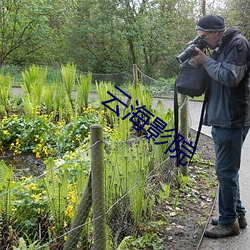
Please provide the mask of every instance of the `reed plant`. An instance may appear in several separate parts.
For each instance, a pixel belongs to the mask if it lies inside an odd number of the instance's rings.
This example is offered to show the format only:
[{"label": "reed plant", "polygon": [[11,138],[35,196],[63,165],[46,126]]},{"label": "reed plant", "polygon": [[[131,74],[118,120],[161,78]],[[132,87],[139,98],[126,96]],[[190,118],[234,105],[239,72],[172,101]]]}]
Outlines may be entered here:
[{"label": "reed plant", "polygon": [[132,98],[132,103],[135,108],[136,106],[136,101],[138,101],[139,105],[140,106],[146,105],[145,106],[148,111],[152,111],[152,104],[153,98],[150,90],[146,87],[141,84],[135,84],[137,85],[129,84],[129,94]]},{"label": "reed plant", "polygon": [[58,121],[66,120],[67,122],[71,121],[74,115],[72,103],[70,100],[70,98],[66,93],[64,87],[60,84],[59,83],[55,83],[55,88],[53,100],[53,115],[55,120]]},{"label": "reed plant", "polygon": [[56,234],[59,235],[63,233],[65,213],[64,212],[67,208],[67,204],[68,182],[68,177],[65,171],[63,174],[60,170],[56,170],[56,166],[53,160],[49,159],[46,165],[46,171],[47,173],[45,178],[43,179],[45,187],[47,192],[49,203],[48,203],[54,223],[55,223]]},{"label": "reed plant", "polygon": [[92,79],[92,75],[89,71],[87,75],[85,75],[81,74],[78,79],[78,83],[76,100],[77,106],[79,111],[78,112],[82,110],[85,106],[86,109],[88,106],[90,92],[91,88]]},{"label": "reed plant", "polygon": [[13,188],[14,184],[13,170],[11,165],[7,166],[6,165],[3,160],[1,161],[0,162],[0,214],[3,215],[4,215],[5,221],[6,222],[8,223],[10,220],[12,214],[13,200],[14,198],[12,192],[9,191]]},{"label": "reed plant", "polygon": [[117,114],[113,111],[116,111],[118,105],[119,113],[119,117],[121,112],[122,114],[124,109],[125,108],[119,102],[115,100],[107,104],[111,109],[108,108],[101,103],[112,99],[114,98],[106,92],[108,92],[108,91],[121,100],[122,98],[122,96],[120,92],[115,88],[114,89],[114,84],[110,82],[103,82],[97,83],[96,81],[96,89],[97,91],[100,108],[100,109],[105,111],[106,113],[106,118],[109,125],[113,128],[118,127],[120,119],[117,119]]},{"label": "reed plant", "polygon": [[43,92],[46,81],[47,72],[47,68],[42,68],[35,65],[32,65],[29,69],[22,72],[23,79],[23,83],[21,83],[21,86],[24,92],[23,103],[24,101],[24,110],[26,114],[30,117],[35,118],[36,114],[40,112],[41,102],[42,104]]},{"label": "reed plant", "polygon": [[7,116],[9,109],[9,98],[11,91],[12,84],[12,80],[10,74],[8,73],[5,75],[0,75],[0,115]]},{"label": "reed plant", "polygon": [[[166,152],[169,146],[170,146],[174,139],[174,135],[175,131],[173,131],[174,127],[174,124],[173,113],[169,108],[168,111],[160,100],[157,104],[153,111],[154,116],[159,118],[167,124],[165,130],[169,130],[169,132],[165,132],[165,131],[154,140],[156,141],[151,140],[151,144],[154,144],[153,148],[152,146],[154,152],[156,164],[160,164],[162,162],[170,156],[170,152]],[[164,136],[170,136],[168,137],[162,137]],[[154,143],[158,143],[160,144],[156,144]],[[165,165],[168,166],[168,165],[169,164]]]},{"label": "reed plant", "polygon": [[128,144],[128,142],[116,142],[111,143],[111,154],[106,154],[106,165],[105,169],[106,171],[105,175],[106,181],[105,189],[106,193],[106,200],[107,208],[111,207],[113,203],[114,203],[122,197],[126,196],[123,200],[128,211],[132,212],[133,219],[136,225],[138,225],[142,218],[142,213],[145,209],[144,202],[144,191],[148,169],[149,163],[153,156],[150,150],[150,146],[146,139],[139,141],[141,142]]},{"label": "reed plant", "polygon": [[4,246],[10,245],[16,238],[17,233],[12,224],[14,219],[13,212],[14,196],[12,190],[14,186],[14,180],[12,167],[11,165],[7,166],[4,162],[5,161],[0,161],[0,237],[0,246],[4,249],[8,249]]},{"label": "reed plant", "polygon": [[71,63],[67,63],[66,66],[61,66],[61,75],[62,85],[65,90],[68,97],[71,102],[72,104],[73,102],[72,97],[72,93],[74,89],[76,80],[76,65],[75,65]]},{"label": "reed plant", "polygon": [[133,151],[131,162],[131,167],[127,177],[128,185],[128,193],[130,202],[130,206],[134,221],[137,226],[143,220],[143,211],[146,211],[144,196],[145,196],[145,189],[147,176],[149,171],[148,170],[149,165],[152,155],[150,156],[149,146],[146,141],[138,144],[132,144],[132,153]]},{"label": "reed plant", "polygon": [[50,114],[53,110],[54,97],[55,93],[56,84],[55,83],[53,84],[45,87],[47,88],[44,89],[44,93],[43,100],[45,107],[47,115],[48,114]]},{"label": "reed plant", "polygon": [[74,157],[82,159],[77,162],[72,163],[72,159],[67,159],[70,154],[66,154],[64,160],[59,161],[59,163],[54,160],[50,158],[46,164],[46,174],[43,179],[46,188],[46,192],[48,197],[48,202],[51,213],[53,219],[56,224],[58,230],[62,230],[66,223],[70,224],[73,217],[76,209],[81,197],[83,191],[87,184],[89,175],[89,160],[87,156],[80,150],[76,150]]}]

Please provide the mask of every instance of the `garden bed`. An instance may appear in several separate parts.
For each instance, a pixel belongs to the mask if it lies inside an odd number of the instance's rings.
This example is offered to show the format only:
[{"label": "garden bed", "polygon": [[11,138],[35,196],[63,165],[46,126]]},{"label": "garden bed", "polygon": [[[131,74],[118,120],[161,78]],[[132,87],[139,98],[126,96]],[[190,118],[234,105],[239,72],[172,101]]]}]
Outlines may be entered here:
[{"label": "garden bed", "polygon": [[[77,87],[78,96],[85,96],[84,103],[82,98],[73,98],[71,91],[65,92],[69,80],[73,88],[74,68],[68,64],[63,84],[55,84],[52,89],[44,86],[44,96],[38,87],[23,97],[9,100],[16,105],[5,105],[1,122],[1,133],[0,148],[6,163],[14,166],[9,168],[2,162],[2,194],[0,201],[2,220],[0,224],[0,234],[4,236],[0,245],[5,246],[21,246],[24,242],[28,247],[35,246],[48,247],[55,249],[60,249],[69,238],[69,234],[73,219],[76,215],[82,192],[85,188],[88,180],[91,165],[90,152],[90,126],[97,123],[103,126],[105,153],[105,201],[107,210],[106,219],[108,226],[107,249],[150,249],[154,250],[169,249],[182,249],[189,245],[192,250],[198,245],[215,196],[217,183],[212,162],[213,158],[213,147],[210,139],[202,135],[194,161],[189,167],[187,176],[182,176],[176,167],[166,147],[166,143],[170,144],[174,141],[173,134],[167,134],[170,139],[150,133],[157,141],[139,138],[144,131],[149,131],[149,125],[142,130],[137,130],[143,124],[137,124],[135,137],[131,138],[132,124],[129,118],[125,119],[130,110],[120,107],[124,119],[117,119],[117,106],[115,102],[110,102],[110,108],[104,105],[110,98],[107,90],[112,90],[115,96],[120,96],[110,83],[102,83],[97,86],[98,101],[88,106],[88,101],[90,77],[81,76],[81,84]],[[135,100],[153,114],[152,123],[157,126],[167,124],[169,129],[173,127],[173,113],[159,102],[152,111],[152,97],[149,91],[141,86],[129,85],[129,93],[133,98],[131,106],[136,106]],[[78,249],[91,249],[93,242],[93,229],[92,213],[90,213],[87,228],[81,239],[76,239]],[[35,71],[39,79],[43,78],[44,72],[32,67],[30,71]],[[22,111],[19,115],[10,115],[18,110]],[[30,82],[30,87],[37,86]],[[12,155],[4,153],[11,151]],[[10,85],[7,77],[6,84]],[[42,101],[37,104],[35,100]],[[143,114],[140,120],[143,121]]]},{"label": "garden bed", "polygon": [[[127,249],[122,247],[121,241],[126,242],[126,247],[130,247],[129,249],[169,249],[173,250],[186,249],[190,250],[197,249],[201,240],[205,226],[212,208],[217,188],[217,184],[214,167],[214,151],[212,139],[204,135],[201,135],[197,150],[197,154],[192,164],[188,168],[188,178],[178,176],[178,170],[174,166],[174,161],[170,161],[170,164],[168,173],[162,172],[157,172],[148,178],[146,190],[146,195],[152,197],[162,184],[163,196],[155,196],[154,212],[151,218],[146,223],[142,223],[139,228],[134,228],[133,222],[130,217],[127,221],[119,240],[120,245],[118,249]],[[42,159],[37,159],[34,154],[23,153],[19,155],[13,156],[6,154],[4,159],[7,164],[12,164],[15,178],[32,175],[37,176],[43,173],[45,169]],[[171,191],[167,195],[164,186],[167,183],[171,183]],[[113,228],[118,221],[111,221],[110,227]],[[191,131],[192,138],[195,136],[195,132]],[[120,221],[120,218],[115,219]]]}]

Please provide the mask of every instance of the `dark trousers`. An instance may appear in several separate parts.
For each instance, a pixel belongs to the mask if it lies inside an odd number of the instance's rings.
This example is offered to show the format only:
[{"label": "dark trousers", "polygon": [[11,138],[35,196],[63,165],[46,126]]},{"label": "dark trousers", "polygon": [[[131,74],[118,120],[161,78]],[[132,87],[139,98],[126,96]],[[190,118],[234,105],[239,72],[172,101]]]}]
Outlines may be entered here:
[{"label": "dark trousers", "polygon": [[241,158],[241,154],[242,146],[248,132],[249,127],[229,129],[218,127],[212,127],[212,134],[215,145],[216,161],[216,172],[219,183],[219,224],[229,224],[234,222],[238,216],[245,213],[245,209],[242,204],[240,199],[239,178],[239,173]]}]

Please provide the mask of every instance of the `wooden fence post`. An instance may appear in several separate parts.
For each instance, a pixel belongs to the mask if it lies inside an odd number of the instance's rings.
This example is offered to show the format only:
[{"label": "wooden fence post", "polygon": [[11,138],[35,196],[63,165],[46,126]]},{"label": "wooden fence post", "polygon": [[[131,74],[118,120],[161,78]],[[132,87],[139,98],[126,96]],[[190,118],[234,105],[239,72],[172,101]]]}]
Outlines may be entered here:
[{"label": "wooden fence post", "polygon": [[93,250],[106,250],[106,226],[105,205],[105,195],[104,188],[105,190],[104,181],[104,160],[103,137],[103,133],[102,126],[98,124],[90,126],[91,146],[91,157],[92,193],[93,217],[93,231],[94,237]]},{"label": "wooden fence post", "polygon": [[138,74],[137,65],[135,64],[133,64],[133,81],[134,85],[137,85],[138,83]]},{"label": "wooden fence post", "polygon": [[89,178],[80,202],[78,206],[78,209],[75,217],[72,224],[70,232],[67,237],[67,239],[64,245],[63,250],[66,250],[77,249],[77,244],[81,236],[81,234],[83,230],[83,226],[86,221],[88,217],[91,206],[91,176],[89,176]]},{"label": "wooden fence post", "polygon": [[[189,134],[188,116],[188,100],[189,100],[187,96],[182,94],[180,96],[180,108],[181,106],[180,113],[180,133],[183,137],[184,135],[185,140],[188,140]],[[182,166],[180,167],[181,173],[182,175],[187,176],[188,174],[188,169],[187,167],[188,165],[184,166]],[[181,161],[184,162],[189,161],[189,158],[185,156],[183,160]]]}]

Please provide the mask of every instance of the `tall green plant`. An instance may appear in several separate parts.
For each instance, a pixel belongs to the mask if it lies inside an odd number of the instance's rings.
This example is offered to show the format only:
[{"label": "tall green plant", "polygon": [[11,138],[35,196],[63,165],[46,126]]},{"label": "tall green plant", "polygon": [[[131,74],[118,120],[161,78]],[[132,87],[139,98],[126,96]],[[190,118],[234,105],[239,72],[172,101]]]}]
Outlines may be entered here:
[{"label": "tall green plant", "polygon": [[0,115],[4,115],[7,116],[8,108],[8,97],[10,96],[12,84],[12,80],[9,73],[5,74],[7,75],[0,75]]},{"label": "tall green plant", "polygon": [[77,88],[77,95],[76,99],[78,110],[81,111],[82,109],[83,108],[88,106],[89,96],[91,88],[92,76],[92,75],[89,71],[87,75],[80,75],[78,80],[79,84]]},{"label": "tall green plant", "polygon": [[153,98],[151,93],[150,90],[141,84],[135,84],[137,85],[129,84],[129,93],[132,98],[132,103],[136,108],[136,101],[138,101],[139,106],[141,106],[145,105],[145,106],[148,111],[152,111],[152,102]]},{"label": "tall green plant", "polygon": [[76,66],[74,64],[68,63],[67,62],[66,66],[61,66],[61,72],[62,84],[66,92],[66,93],[71,101],[72,101],[72,93],[75,85],[76,77]]},{"label": "tall green plant", "polygon": [[13,203],[13,193],[12,195],[11,190],[13,187],[14,182],[12,166],[10,165],[7,167],[3,160],[1,161],[0,162],[0,213],[4,215],[7,222],[8,222],[11,216],[12,209]]},{"label": "tall green plant", "polygon": [[116,201],[121,197],[126,196],[123,201],[132,213],[133,218],[136,224],[140,222],[142,215],[143,210],[145,209],[144,204],[144,189],[146,181],[146,177],[148,173],[148,169],[149,163],[152,158],[152,150],[150,153],[150,144],[145,140],[141,140],[139,144],[131,142],[131,146],[124,142],[111,143],[111,150],[112,154],[106,154],[107,163],[105,176],[106,180],[106,203],[108,208]]},{"label": "tall green plant", "polygon": [[[142,213],[147,209],[144,205],[144,196],[145,192],[146,178],[148,174],[148,170],[150,158],[147,142],[146,142],[142,143],[137,144],[132,144],[132,155],[131,168],[129,172],[128,173],[128,178],[127,176],[129,190],[128,191],[129,198],[130,202],[130,206],[133,217],[137,225],[141,222],[142,218]],[[146,144],[147,145],[143,145],[144,143]],[[145,155],[145,151],[147,152]]]},{"label": "tall green plant", "polygon": [[[155,155],[155,161],[159,164],[169,157],[169,152],[165,153],[169,145],[173,142],[174,138],[174,131],[168,131],[170,132],[166,132],[162,133],[162,136],[170,136],[168,137],[161,137],[161,135],[159,135],[157,139],[155,141],[151,140],[152,145],[156,142],[162,144],[158,144],[153,146],[153,150]],[[166,123],[167,123],[167,128],[166,126],[165,130],[170,130],[174,129],[174,117],[173,112],[169,109],[168,111],[160,100],[157,104],[153,112],[154,116],[159,118]]]},{"label": "tall green plant", "polygon": [[61,230],[63,228],[63,224],[64,212],[66,210],[67,202],[67,195],[68,179],[66,174],[64,172],[63,174],[57,170],[55,170],[56,166],[53,160],[51,159],[50,158],[46,165],[46,169],[47,173],[44,179],[44,183],[48,194],[50,210],[57,227],[57,230]]},{"label": "tall green plant", "polygon": [[50,114],[53,110],[54,94],[56,85],[54,83],[53,85],[47,86],[46,87],[44,90],[44,94],[43,98],[44,106],[45,104],[47,114]]},{"label": "tall green plant", "polygon": [[53,99],[53,105],[54,119],[58,121],[62,121],[64,118],[66,121],[70,121],[72,118],[74,113],[73,112],[73,107],[68,95],[67,95],[63,86],[58,83],[55,84],[55,89]]},{"label": "tall green plant", "polygon": [[25,112],[28,116],[33,117],[35,117],[37,112],[40,108],[42,102],[43,92],[46,80],[47,72],[47,68],[43,68],[33,65],[29,68],[29,69],[22,72],[24,82],[20,84],[24,92],[24,96],[23,99]]},{"label": "tall green plant", "polygon": [[[110,82],[103,82],[97,83],[96,81],[96,86],[100,108],[106,112],[107,121],[113,128],[118,126],[119,119],[117,119],[117,114],[113,111],[109,109],[105,106],[101,103],[103,102],[106,101],[113,99],[113,97],[107,93],[108,91],[118,98],[119,99],[121,99],[122,98],[121,93],[117,91],[118,90],[114,88],[114,84]],[[113,101],[107,104],[111,109],[116,110],[116,105],[119,105],[119,109],[121,113],[124,108],[122,105],[120,105],[117,101]]]}]

